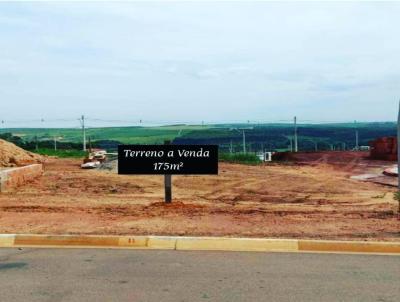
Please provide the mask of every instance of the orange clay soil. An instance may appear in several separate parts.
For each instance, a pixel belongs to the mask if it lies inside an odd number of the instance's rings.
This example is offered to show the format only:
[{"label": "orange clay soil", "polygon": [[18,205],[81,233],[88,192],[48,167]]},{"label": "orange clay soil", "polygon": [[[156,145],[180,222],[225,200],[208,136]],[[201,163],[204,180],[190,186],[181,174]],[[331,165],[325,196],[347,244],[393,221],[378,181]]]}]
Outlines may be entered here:
[{"label": "orange clay soil", "polygon": [[398,206],[393,199],[394,188],[349,179],[349,172],[325,163],[318,163],[297,165],[293,163],[256,166],[220,163],[220,174],[216,176],[173,176],[173,204],[163,204],[163,176],[119,176],[114,173],[96,170],[83,170],[79,168],[80,161],[69,159],[47,159],[44,176],[31,183],[10,192],[0,194],[0,233],[85,234],[120,234],[139,235],[143,234],[166,235],[272,237],[361,240],[400,240],[400,221],[394,212]]},{"label": "orange clay soil", "polygon": [[28,164],[39,163],[46,159],[44,157],[39,155],[25,150],[19,147],[14,144],[4,140],[0,139],[0,168],[4,167],[8,167],[23,166]]}]

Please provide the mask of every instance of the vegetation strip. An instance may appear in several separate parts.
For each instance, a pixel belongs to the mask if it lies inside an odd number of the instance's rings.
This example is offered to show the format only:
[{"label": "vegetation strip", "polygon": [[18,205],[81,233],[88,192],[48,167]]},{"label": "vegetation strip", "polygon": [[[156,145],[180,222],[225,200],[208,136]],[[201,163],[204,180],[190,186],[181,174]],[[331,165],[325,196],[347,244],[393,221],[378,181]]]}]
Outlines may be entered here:
[{"label": "vegetation strip", "polygon": [[102,236],[90,235],[86,236],[72,235],[44,235],[0,234],[0,247],[71,247],[126,248],[153,249],[188,250],[208,250],[231,251],[253,251],[266,252],[270,251],[291,252],[326,252],[345,253],[400,254],[400,242],[373,242],[351,241],[309,240],[298,239],[286,239],[240,238],[212,237],[191,237],[157,236]]}]

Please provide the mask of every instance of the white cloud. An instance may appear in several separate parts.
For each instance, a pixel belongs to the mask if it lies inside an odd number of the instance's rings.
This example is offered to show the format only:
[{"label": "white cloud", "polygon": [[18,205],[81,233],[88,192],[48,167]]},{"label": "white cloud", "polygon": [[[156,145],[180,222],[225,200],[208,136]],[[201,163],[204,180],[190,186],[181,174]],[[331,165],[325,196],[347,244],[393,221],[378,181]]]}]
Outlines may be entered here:
[{"label": "white cloud", "polygon": [[[50,105],[54,102],[61,103],[68,114],[80,114],[85,110],[99,110],[95,115],[107,117],[112,113],[114,118],[140,111],[142,119],[183,120],[243,120],[259,118],[275,120],[275,116],[288,117],[299,111],[307,119],[320,119],[322,110],[328,120],[348,118],[360,120],[367,119],[387,120],[394,119],[393,105],[398,97],[400,80],[400,42],[398,38],[400,3],[350,3],[246,2],[102,3],[0,3],[0,90],[4,97],[8,116],[17,118],[25,104],[38,104],[26,112],[33,116],[42,115],[44,107],[47,115],[63,115]],[[96,105],[99,100],[114,104],[114,108],[105,112]],[[288,105],[292,109],[283,111]]]}]

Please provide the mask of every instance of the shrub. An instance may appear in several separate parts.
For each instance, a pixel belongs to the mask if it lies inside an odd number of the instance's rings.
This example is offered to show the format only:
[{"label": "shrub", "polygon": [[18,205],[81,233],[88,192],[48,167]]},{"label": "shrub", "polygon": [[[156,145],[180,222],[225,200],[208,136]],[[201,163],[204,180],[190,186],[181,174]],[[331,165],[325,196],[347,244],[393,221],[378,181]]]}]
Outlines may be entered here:
[{"label": "shrub", "polygon": [[88,153],[81,150],[66,149],[58,150],[43,148],[41,148],[36,151],[35,149],[33,152],[38,153],[42,155],[52,156],[56,156],[62,158],[82,158],[86,156],[87,154]]}]

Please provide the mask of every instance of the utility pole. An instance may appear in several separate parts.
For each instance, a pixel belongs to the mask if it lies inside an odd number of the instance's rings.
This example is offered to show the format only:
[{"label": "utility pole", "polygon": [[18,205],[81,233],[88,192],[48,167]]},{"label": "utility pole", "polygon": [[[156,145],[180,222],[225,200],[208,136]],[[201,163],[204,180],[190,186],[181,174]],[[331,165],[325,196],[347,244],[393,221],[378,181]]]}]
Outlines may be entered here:
[{"label": "utility pole", "polygon": [[294,148],[295,152],[298,152],[298,145],[297,130],[297,118],[295,115],[294,120]]},{"label": "utility pole", "polygon": [[243,153],[246,153],[246,145],[245,130],[248,129],[254,129],[252,128],[233,128],[230,130],[234,130],[240,133],[240,129],[242,131],[243,149]]},{"label": "utility pole", "polygon": [[354,121],[355,127],[355,150],[358,151],[359,149],[359,133],[357,127],[357,121]]},{"label": "utility pole", "polygon": [[35,136],[35,148],[37,152],[39,148],[38,145],[38,138],[36,134]]},{"label": "utility pole", "polygon": [[396,193],[394,195],[394,199],[397,200],[398,204],[398,206],[397,219],[400,220],[400,99],[399,102],[399,107],[397,123],[397,169],[398,185],[398,189]]},{"label": "utility pole", "polygon": [[57,140],[55,135],[54,138],[54,151],[57,151]]},{"label": "utility pole", "polygon": [[245,130],[244,129],[242,130],[243,136],[243,153],[246,153],[246,147],[245,134]]},{"label": "utility pole", "polygon": [[84,115],[82,115],[80,120],[82,128],[83,142],[83,151],[86,151],[86,134],[85,123],[85,119]]},{"label": "utility pole", "polygon": [[233,152],[233,148],[232,139],[230,142],[230,152],[232,155]]},{"label": "utility pole", "polygon": [[261,148],[263,161],[266,161],[266,149],[263,142],[262,144],[261,142]]},{"label": "utility pole", "polygon": [[397,195],[399,206],[398,213],[400,218],[400,100],[399,102],[399,109],[397,125],[397,148],[398,166],[398,190]]},{"label": "utility pole", "polygon": [[359,134],[358,130],[355,131],[356,143],[356,151],[360,150],[359,149]]}]

